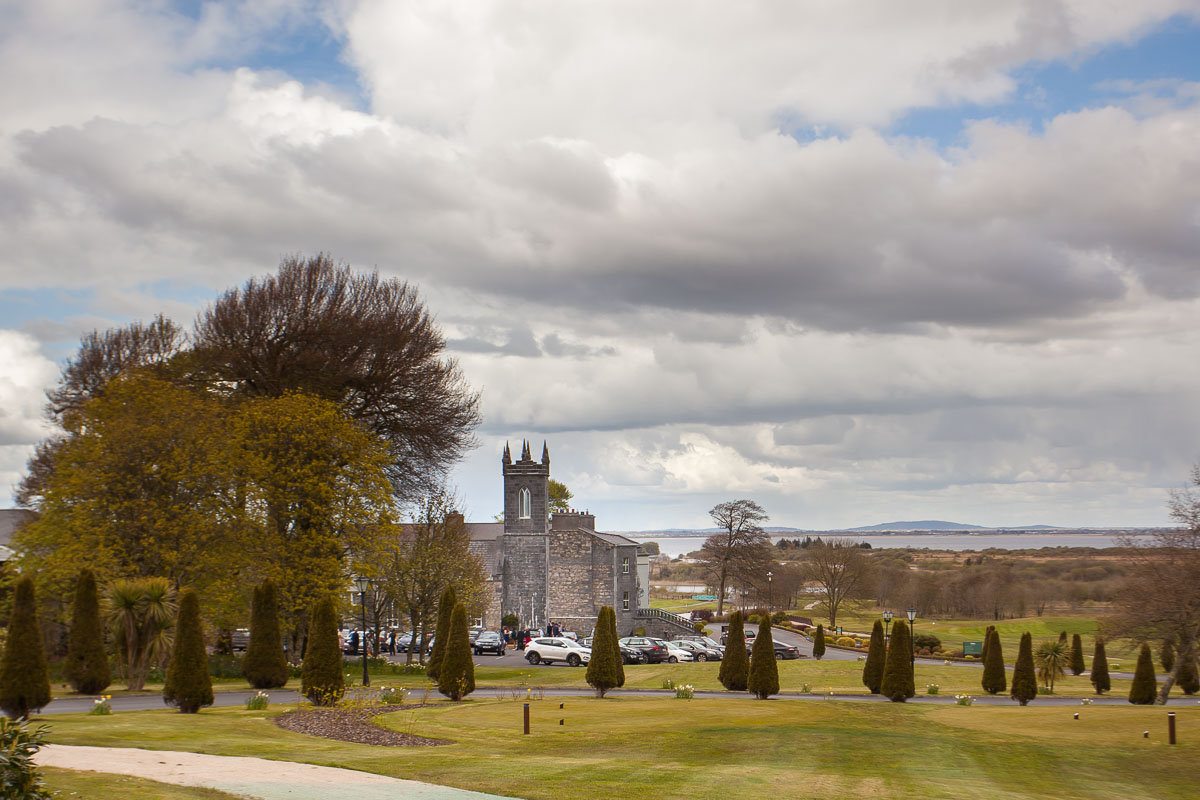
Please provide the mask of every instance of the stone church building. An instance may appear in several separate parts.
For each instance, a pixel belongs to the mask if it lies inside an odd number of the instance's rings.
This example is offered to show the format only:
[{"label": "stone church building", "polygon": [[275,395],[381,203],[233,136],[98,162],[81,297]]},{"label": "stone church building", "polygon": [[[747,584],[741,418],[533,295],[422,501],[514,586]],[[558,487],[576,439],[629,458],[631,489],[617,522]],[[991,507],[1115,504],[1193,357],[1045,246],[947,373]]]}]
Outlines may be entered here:
[{"label": "stone church building", "polygon": [[582,636],[591,635],[600,607],[608,605],[615,609],[618,633],[625,637],[641,626],[652,634],[692,627],[681,617],[649,608],[649,556],[640,552],[637,543],[623,536],[596,531],[594,515],[574,510],[550,513],[549,506],[550,457],[545,442],[540,460],[533,460],[528,442],[524,442],[520,459],[514,462],[507,443],[502,456],[504,523],[470,523],[471,551],[481,556],[491,579],[491,603],[483,618],[484,628],[499,629],[503,617],[514,613],[524,628],[544,628],[553,622]]}]

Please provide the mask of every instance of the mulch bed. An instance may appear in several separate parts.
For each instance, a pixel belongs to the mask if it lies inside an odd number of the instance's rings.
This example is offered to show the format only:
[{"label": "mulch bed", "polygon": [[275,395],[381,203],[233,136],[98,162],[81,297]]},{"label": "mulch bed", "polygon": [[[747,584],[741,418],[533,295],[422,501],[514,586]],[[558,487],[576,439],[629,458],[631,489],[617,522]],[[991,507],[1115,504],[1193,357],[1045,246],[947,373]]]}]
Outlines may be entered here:
[{"label": "mulch bed", "polygon": [[452,742],[407,734],[385,728],[372,722],[373,717],[402,710],[420,708],[421,704],[411,704],[358,708],[318,707],[291,712],[272,718],[276,725],[287,730],[307,735],[349,742],[392,747],[418,747],[444,745]]}]

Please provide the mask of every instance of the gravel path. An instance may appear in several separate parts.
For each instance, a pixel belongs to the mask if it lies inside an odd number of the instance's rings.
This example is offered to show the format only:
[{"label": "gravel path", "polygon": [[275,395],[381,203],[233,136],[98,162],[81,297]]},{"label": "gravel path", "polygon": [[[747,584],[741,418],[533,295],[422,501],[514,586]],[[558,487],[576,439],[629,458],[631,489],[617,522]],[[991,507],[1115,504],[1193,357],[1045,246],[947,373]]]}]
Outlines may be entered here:
[{"label": "gravel path", "polygon": [[387,777],[359,771],[256,758],[219,756],[171,751],[56,745],[46,745],[35,757],[39,765],[134,776],[172,784],[210,788],[257,800],[490,800],[501,796]]}]

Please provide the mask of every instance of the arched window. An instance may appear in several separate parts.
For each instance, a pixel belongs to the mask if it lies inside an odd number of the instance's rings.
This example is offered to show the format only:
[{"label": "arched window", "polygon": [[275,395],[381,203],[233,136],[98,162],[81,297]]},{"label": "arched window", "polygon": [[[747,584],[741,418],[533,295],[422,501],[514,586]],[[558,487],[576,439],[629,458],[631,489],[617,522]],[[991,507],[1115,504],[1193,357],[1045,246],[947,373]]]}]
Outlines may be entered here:
[{"label": "arched window", "polygon": [[519,495],[519,518],[523,519],[527,519],[531,518],[531,494],[529,489],[521,489]]}]

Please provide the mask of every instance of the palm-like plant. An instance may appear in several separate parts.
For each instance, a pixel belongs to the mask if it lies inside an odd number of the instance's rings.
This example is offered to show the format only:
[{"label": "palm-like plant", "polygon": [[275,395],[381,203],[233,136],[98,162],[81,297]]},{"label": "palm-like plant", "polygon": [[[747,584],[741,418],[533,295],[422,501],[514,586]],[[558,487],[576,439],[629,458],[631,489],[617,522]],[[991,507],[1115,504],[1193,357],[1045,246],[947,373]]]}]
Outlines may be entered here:
[{"label": "palm-like plant", "polygon": [[1037,675],[1047,689],[1052,693],[1056,679],[1063,677],[1070,665],[1071,657],[1070,649],[1066,641],[1061,638],[1057,640],[1046,640],[1041,642],[1034,653],[1034,660],[1037,670]]},{"label": "palm-like plant", "polygon": [[106,600],[106,618],[121,642],[120,653],[128,688],[135,691],[143,688],[151,667],[163,661],[170,652],[174,619],[176,612],[175,592],[167,579],[153,577],[118,580],[109,587]]}]

